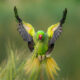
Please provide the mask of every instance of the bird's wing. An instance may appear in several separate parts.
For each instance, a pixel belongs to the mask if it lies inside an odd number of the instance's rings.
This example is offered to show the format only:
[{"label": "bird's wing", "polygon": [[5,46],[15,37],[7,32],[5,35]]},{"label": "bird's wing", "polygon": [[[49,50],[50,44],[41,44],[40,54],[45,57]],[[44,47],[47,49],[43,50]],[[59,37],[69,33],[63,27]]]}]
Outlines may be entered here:
[{"label": "bird's wing", "polygon": [[61,20],[60,19],[60,23],[59,21],[58,23],[53,25],[48,28],[47,33],[47,34],[49,38],[49,46],[52,51],[51,47],[52,48],[53,47],[55,42],[60,35],[62,31],[62,24],[64,24],[66,17],[67,13],[67,9],[65,9],[63,13],[63,16]]},{"label": "bird's wing", "polygon": [[33,37],[35,33],[35,31],[32,25],[28,23],[26,23],[23,21],[21,19],[18,15],[17,8],[15,6],[14,9],[15,16],[17,20],[19,25],[17,29],[22,37],[23,39],[23,40],[28,42],[28,46],[31,51],[35,48],[34,47]]}]

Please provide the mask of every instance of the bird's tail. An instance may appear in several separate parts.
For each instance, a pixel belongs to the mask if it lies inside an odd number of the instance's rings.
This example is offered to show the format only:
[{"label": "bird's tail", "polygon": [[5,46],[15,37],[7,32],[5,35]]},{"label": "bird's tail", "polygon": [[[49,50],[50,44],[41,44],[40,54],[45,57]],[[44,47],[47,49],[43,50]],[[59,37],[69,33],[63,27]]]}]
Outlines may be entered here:
[{"label": "bird's tail", "polygon": [[[40,76],[39,73],[42,73],[41,71],[43,70],[46,71],[49,80],[56,80],[54,79],[54,75],[58,75],[57,71],[60,71],[60,69],[54,59],[50,57],[47,57],[44,61],[40,62],[39,59],[36,57],[34,59],[32,59],[31,58],[27,60],[26,65],[25,65],[25,68],[24,68],[26,72],[26,74],[32,73],[30,74],[30,76],[33,76],[33,78],[36,78],[36,77]],[[37,79],[34,79],[34,80],[37,80]],[[36,74],[36,73],[38,73]],[[44,73],[44,72],[43,72]]]},{"label": "bird's tail", "polygon": [[57,64],[55,60],[53,58],[49,57],[46,59],[46,69],[49,80],[55,80],[54,77],[55,74],[57,76],[58,75],[57,71],[60,71],[60,69]]}]

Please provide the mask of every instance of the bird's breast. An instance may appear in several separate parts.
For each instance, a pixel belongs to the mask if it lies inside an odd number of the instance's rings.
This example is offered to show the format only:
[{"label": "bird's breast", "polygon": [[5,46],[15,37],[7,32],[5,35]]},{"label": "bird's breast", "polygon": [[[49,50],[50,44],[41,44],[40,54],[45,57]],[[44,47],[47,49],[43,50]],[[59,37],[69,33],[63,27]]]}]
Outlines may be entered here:
[{"label": "bird's breast", "polygon": [[38,55],[44,55],[48,49],[48,44],[46,43],[41,42],[38,47],[38,50],[37,51]]}]

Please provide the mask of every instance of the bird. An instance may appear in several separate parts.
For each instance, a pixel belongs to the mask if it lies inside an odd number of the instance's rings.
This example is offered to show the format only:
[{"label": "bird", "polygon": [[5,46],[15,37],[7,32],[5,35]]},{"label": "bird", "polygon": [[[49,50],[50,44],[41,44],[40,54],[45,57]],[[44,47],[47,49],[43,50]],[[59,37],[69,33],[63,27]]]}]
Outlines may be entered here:
[{"label": "bird", "polygon": [[38,57],[38,56],[42,58],[45,54],[45,58],[48,54],[50,54],[54,48],[55,43],[58,38],[61,34],[62,30],[62,25],[64,24],[66,17],[67,11],[66,7],[63,13],[62,19],[56,24],[51,25],[48,29],[46,33],[42,30],[37,30],[39,31],[35,32],[34,27],[29,23],[24,22],[19,16],[17,10],[16,6],[15,5],[14,10],[15,16],[18,22],[19,26],[17,28],[18,31],[22,37],[24,41],[26,41],[28,44],[28,46],[31,52],[34,51],[36,50],[34,49],[38,50],[36,52],[36,57]]},{"label": "bird", "polygon": [[[55,74],[56,72],[55,68],[56,69],[59,70],[59,68],[54,60],[55,59],[53,59],[47,56],[49,56],[50,55],[54,48],[56,40],[58,39],[62,32],[62,28],[64,27],[62,27],[65,22],[67,13],[67,8],[65,8],[65,11],[64,9],[62,17],[58,23],[54,24],[49,27],[48,26],[47,32],[42,31],[44,30],[38,30],[36,33],[34,27],[29,23],[28,23],[24,21],[19,17],[18,12],[16,7],[15,5],[14,10],[15,17],[18,23],[18,25],[17,29],[20,34],[22,37],[24,41],[28,43],[28,47],[33,54],[32,59],[34,59],[33,63],[34,62],[35,64],[35,60],[36,61],[40,63],[46,59],[47,59],[46,65],[48,61],[49,62],[48,67],[48,73],[49,71],[50,75],[52,78],[53,80],[52,72],[50,73],[51,69],[50,69],[53,63],[54,67],[53,69],[52,67],[52,70]],[[50,64],[50,68],[49,66]]]}]

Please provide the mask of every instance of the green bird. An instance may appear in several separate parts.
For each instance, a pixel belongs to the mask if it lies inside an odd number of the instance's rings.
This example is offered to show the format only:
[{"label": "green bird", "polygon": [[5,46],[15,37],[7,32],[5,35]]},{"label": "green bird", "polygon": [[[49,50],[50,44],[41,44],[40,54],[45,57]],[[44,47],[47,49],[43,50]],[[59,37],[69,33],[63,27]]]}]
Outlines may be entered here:
[{"label": "green bird", "polygon": [[60,35],[62,31],[62,25],[64,24],[66,17],[67,11],[66,7],[63,13],[62,19],[56,24],[52,25],[48,28],[47,32],[42,31],[44,30],[39,30],[36,32],[35,33],[34,27],[30,24],[25,22],[20,18],[18,14],[17,9],[15,6],[14,9],[15,16],[17,20],[19,25],[17,29],[22,37],[24,41],[28,42],[28,46],[30,50],[30,51],[34,53],[35,51],[35,56],[40,58],[40,60],[44,59],[44,57],[45,57],[52,52],[53,49],[56,41],[57,39]]},{"label": "green bird", "polygon": [[[39,30],[36,32],[35,33],[34,27],[30,24],[25,22],[20,18],[18,14],[17,9],[18,8],[14,7],[14,11],[16,19],[19,25],[18,25],[17,29],[22,37],[24,41],[26,41],[28,44],[28,46],[31,52],[33,53],[32,58],[28,59],[25,66],[26,73],[30,73],[31,71],[31,75],[37,73],[36,74],[34,77],[34,75],[33,75],[33,79],[36,80],[37,80],[36,77],[36,75],[39,75],[37,74],[41,71],[43,70],[41,70],[43,65],[42,66],[42,62],[45,62],[45,64],[43,68],[45,67],[45,68],[47,72],[45,73],[47,73],[49,78],[51,78],[51,80],[54,80],[54,78],[53,74],[57,75],[56,69],[57,70],[59,71],[60,69],[54,59],[49,56],[49,55],[52,51],[54,48],[55,43],[58,38],[61,34],[62,30],[62,25],[64,24],[66,17],[67,13],[67,9],[65,8],[64,12],[63,10],[63,15],[61,20],[56,24],[52,25],[48,28],[47,32],[42,31],[44,30]],[[30,78],[29,80],[31,80]]]}]

